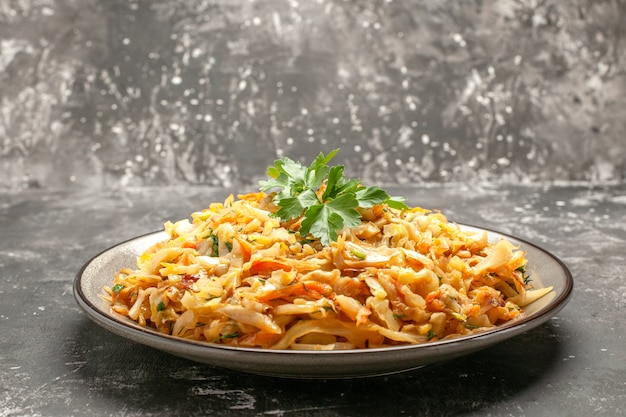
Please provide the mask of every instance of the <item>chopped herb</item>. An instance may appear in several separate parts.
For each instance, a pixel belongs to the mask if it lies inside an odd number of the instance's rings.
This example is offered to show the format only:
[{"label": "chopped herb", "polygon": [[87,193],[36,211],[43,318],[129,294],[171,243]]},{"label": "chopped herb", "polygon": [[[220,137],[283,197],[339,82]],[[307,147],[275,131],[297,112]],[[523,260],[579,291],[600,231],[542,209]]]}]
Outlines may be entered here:
[{"label": "chopped herb", "polygon": [[437,336],[436,333],[431,330],[430,329],[427,333],[427,340],[430,340],[436,337]]},{"label": "chopped herb", "polygon": [[516,270],[522,274],[523,281],[525,286],[527,286],[532,280],[530,274],[527,274],[527,272],[524,266],[521,266],[516,269]]},{"label": "chopped herb", "polygon": [[197,322],[195,326],[197,329],[197,327],[201,327],[206,325],[206,323],[201,322]]},{"label": "chopped herb", "polygon": [[467,318],[463,315],[459,313],[455,312],[451,312],[452,317],[459,321],[464,322],[466,319]]},{"label": "chopped herb", "polygon": [[122,291],[125,287],[124,285],[118,283],[113,286],[112,290],[114,293],[118,293]]},{"label": "chopped herb", "polygon": [[363,260],[366,258],[366,254],[359,251],[353,250],[351,250],[350,253],[357,258],[361,260]]},{"label": "chopped herb", "polygon": [[239,337],[239,333],[237,332],[236,332],[228,334],[220,335],[219,340],[231,339]]},{"label": "chopped herb", "polygon": [[162,300],[157,306],[157,310],[158,312],[163,311],[166,307],[165,303]]},{"label": "chopped herb", "polygon": [[393,318],[399,320],[406,318],[406,315],[404,314],[393,314]]},{"label": "chopped herb", "polygon": [[465,328],[472,330],[475,329],[480,328],[481,326],[470,324],[472,323],[465,322],[464,324]]},{"label": "chopped herb", "polygon": [[233,244],[230,242],[225,242],[225,246],[226,246],[229,252],[233,251],[232,250]]},{"label": "chopped herb", "polygon": [[361,221],[361,215],[356,208],[369,208],[381,203],[397,209],[408,209],[403,198],[390,196],[378,186],[368,187],[362,185],[360,179],[347,179],[344,175],[344,165],[328,166],[329,161],[339,152],[337,148],[326,155],[320,153],[309,167],[288,158],[275,160],[274,165],[268,168],[267,173],[270,179],[259,183],[262,191],[275,191],[273,201],[279,208],[275,215],[284,221],[303,217],[299,231],[301,236],[311,235],[326,246],[337,239],[339,231],[345,227],[357,227]]},{"label": "chopped herb", "polygon": [[210,234],[204,237],[206,239],[211,239],[211,257],[218,257],[219,255],[219,240],[218,236],[214,234],[213,229],[209,229]]}]

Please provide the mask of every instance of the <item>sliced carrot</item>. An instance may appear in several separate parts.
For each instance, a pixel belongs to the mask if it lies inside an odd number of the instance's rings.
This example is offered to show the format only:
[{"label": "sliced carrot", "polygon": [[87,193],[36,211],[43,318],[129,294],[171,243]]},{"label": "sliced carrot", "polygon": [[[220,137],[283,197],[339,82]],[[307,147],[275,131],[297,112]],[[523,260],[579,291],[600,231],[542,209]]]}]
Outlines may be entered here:
[{"label": "sliced carrot", "polygon": [[270,259],[264,258],[252,263],[248,272],[252,275],[270,275],[272,271],[279,270],[290,271],[293,269],[293,265],[290,263],[282,260],[274,259]]},{"label": "sliced carrot", "polygon": [[247,241],[246,240],[235,237],[235,239],[238,242],[241,249],[242,257],[244,262],[246,262],[250,260],[252,252],[252,245]]},{"label": "sliced carrot", "polygon": [[429,293],[426,298],[426,310],[433,312],[439,312],[444,311],[445,307],[445,303],[439,298],[442,294],[442,291],[434,291]]}]

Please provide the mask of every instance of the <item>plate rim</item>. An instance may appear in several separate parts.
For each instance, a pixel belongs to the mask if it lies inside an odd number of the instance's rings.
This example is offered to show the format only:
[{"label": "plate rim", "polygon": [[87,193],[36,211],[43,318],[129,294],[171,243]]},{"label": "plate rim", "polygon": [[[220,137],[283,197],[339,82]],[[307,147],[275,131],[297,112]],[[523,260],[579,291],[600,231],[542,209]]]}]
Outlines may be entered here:
[{"label": "plate rim", "polygon": [[[429,363],[441,361],[435,357],[439,353],[447,353],[446,358],[464,355],[521,334],[548,321],[565,306],[571,297],[574,287],[574,277],[565,262],[551,252],[534,243],[522,238],[490,228],[464,223],[456,223],[461,227],[495,234],[519,244],[530,247],[546,256],[557,265],[564,278],[564,288],[537,313],[527,315],[481,332],[449,339],[413,345],[405,345],[375,348],[326,351],[288,350],[275,350],[260,348],[224,346],[203,341],[196,341],[159,333],[153,329],[141,326],[129,320],[123,320],[97,306],[83,287],[83,280],[86,270],[103,257],[130,243],[162,234],[165,240],[167,234],[161,229],[132,237],[117,243],[99,252],[84,263],[76,274],[73,284],[73,293],[76,301],[92,321],[109,331],[134,342],[142,344],[179,356],[207,363],[212,363],[202,360],[202,352],[209,356],[213,353],[218,356],[223,355],[243,355],[265,359],[263,362],[272,362],[267,358],[301,358],[302,362],[332,361],[339,358],[354,360],[354,355],[366,362],[368,358],[391,355],[409,355],[421,352],[427,353],[420,363]],[[262,372],[258,370],[250,370],[222,363],[215,366],[258,374],[303,378],[336,377],[338,375],[315,375],[301,374],[295,375],[291,372],[280,371]],[[183,350],[188,350],[187,355],[163,347],[164,344],[178,346]],[[345,377],[370,376],[370,372],[356,372]],[[416,367],[384,373],[403,372]]]}]

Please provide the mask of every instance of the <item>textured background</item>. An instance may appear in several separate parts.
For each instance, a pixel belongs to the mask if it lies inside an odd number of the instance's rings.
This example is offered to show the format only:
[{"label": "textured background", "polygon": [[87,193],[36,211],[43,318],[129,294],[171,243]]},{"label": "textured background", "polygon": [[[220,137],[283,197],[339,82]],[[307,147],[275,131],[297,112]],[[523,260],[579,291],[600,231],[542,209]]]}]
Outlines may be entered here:
[{"label": "textured background", "polygon": [[626,60],[625,1],[611,0],[542,1],[538,0],[466,1],[358,1],[320,0],[233,1],[7,0],[0,2],[0,189],[87,187],[107,189],[139,185],[199,184],[232,186],[256,183],[274,158],[285,156],[307,160],[320,151],[342,148],[336,162],[346,164],[348,173],[374,183],[415,183],[439,181],[561,181],[622,182],[626,175]]}]

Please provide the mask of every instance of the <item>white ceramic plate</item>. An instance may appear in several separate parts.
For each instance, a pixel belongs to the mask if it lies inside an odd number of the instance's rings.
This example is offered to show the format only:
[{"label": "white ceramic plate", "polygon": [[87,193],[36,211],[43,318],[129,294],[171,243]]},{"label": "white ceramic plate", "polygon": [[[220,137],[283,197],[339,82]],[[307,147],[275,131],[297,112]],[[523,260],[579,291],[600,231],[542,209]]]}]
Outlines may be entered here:
[{"label": "white ceramic plate", "polygon": [[[454,339],[416,345],[360,350],[322,351],[272,351],[265,349],[227,347],[209,343],[192,341],[161,334],[139,325],[127,318],[111,311],[108,303],[99,296],[104,286],[110,286],[115,272],[124,267],[135,267],[136,257],[153,244],[168,237],[164,232],[157,232],[138,237],[119,244],[99,254],[85,264],[78,273],[74,283],[74,294],[78,303],[93,321],[107,330],[133,341],[182,357],[211,365],[249,373],[297,378],[345,378],[386,374],[406,371],[471,353],[525,332],[546,322],[565,306],[573,290],[573,279],[568,269],[558,258],[533,244],[511,236],[489,230],[490,241],[503,237],[527,250],[528,265],[527,270],[531,274],[535,287],[553,286],[553,291],[525,308],[525,316],[484,332]],[[485,230],[470,226],[462,226],[471,230]]]}]

